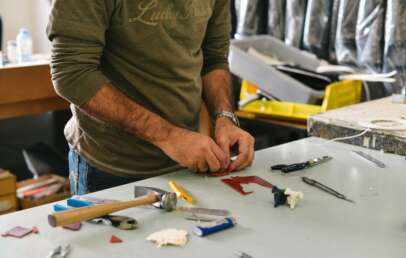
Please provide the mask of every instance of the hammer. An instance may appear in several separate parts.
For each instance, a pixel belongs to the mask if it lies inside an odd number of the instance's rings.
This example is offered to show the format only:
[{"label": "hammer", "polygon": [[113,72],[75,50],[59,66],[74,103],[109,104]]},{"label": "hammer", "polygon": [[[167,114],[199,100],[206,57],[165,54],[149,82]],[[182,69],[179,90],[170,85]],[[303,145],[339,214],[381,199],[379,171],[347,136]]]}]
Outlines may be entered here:
[{"label": "hammer", "polygon": [[167,211],[173,211],[176,207],[177,201],[177,197],[175,193],[167,192],[162,192],[152,191],[144,195],[129,201],[120,201],[109,203],[79,208],[60,212],[48,215],[48,220],[49,224],[53,227],[62,226],[67,224],[71,224],[104,216],[109,214],[115,212],[126,209],[143,205],[159,204],[161,208]]}]

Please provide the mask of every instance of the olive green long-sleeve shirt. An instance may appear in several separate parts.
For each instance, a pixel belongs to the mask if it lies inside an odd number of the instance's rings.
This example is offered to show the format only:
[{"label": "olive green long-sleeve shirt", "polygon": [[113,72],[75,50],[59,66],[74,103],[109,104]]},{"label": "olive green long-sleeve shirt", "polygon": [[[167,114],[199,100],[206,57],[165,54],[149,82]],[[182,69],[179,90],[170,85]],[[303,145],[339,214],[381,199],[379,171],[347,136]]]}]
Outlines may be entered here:
[{"label": "olive green long-sleeve shirt", "polygon": [[192,130],[197,130],[202,97],[202,89],[201,76],[215,69],[228,69],[229,34],[230,30],[229,0],[54,0],[47,31],[52,47],[51,71],[55,89],[59,95],[71,102],[73,116],[65,128],[65,135],[70,145],[92,165],[102,170],[116,175],[141,178],[160,174],[174,170],[178,166],[159,149],[150,143],[138,138],[122,129],[106,123],[83,112],[78,107],[85,103],[104,85],[110,83],[132,100],[174,124]]}]

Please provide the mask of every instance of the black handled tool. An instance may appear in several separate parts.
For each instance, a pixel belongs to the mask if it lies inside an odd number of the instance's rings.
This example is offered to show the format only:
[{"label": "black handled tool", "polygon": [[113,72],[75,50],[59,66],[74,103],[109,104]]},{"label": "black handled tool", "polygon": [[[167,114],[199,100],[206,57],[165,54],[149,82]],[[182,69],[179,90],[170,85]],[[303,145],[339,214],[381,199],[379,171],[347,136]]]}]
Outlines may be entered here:
[{"label": "black handled tool", "polygon": [[332,159],[332,157],[328,156],[322,156],[324,157],[317,158],[307,161],[299,163],[289,164],[291,165],[280,164],[272,166],[271,165],[271,170],[279,170],[284,173],[288,173],[304,169],[312,167],[323,163],[328,161]]},{"label": "black handled tool", "polygon": [[352,200],[347,198],[346,196],[327,186],[313,179],[307,178],[309,177],[302,177],[302,181],[309,185],[313,186],[336,197],[340,199],[345,200],[352,203],[354,203],[356,202]]}]

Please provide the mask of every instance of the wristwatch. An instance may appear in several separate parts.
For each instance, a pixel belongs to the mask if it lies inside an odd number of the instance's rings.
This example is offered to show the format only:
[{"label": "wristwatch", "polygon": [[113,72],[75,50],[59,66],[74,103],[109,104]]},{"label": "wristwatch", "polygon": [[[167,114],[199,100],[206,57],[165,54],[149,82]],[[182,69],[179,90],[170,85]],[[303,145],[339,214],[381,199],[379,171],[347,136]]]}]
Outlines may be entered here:
[{"label": "wristwatch", "polygon": [[240,124],[238,118],[233,112],[226,111],[222,111],[220,112],[216,112],[215,115],[215,119],[221,118],[222,117],[226,117],[230,119],[237,127],[240,127]]}]

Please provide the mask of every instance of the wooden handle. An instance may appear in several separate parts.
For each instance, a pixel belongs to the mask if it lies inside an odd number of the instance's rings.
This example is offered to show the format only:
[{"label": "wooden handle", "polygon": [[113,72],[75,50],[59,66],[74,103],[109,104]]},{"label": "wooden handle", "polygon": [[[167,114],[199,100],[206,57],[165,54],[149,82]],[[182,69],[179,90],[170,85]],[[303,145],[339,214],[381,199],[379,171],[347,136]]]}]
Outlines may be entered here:
[{"label": "wooden handle", "polygon": [[159,201],[158,197],[154,194],[148,194],[148,195],[140,197],[130,201],[120,202],[116,202],[91,206],[79,208],[48,215],[49,224],[53,227],[61,226],[75,223],[99,217],[107,215],[111,213],[133,207],[152,204]]}]

